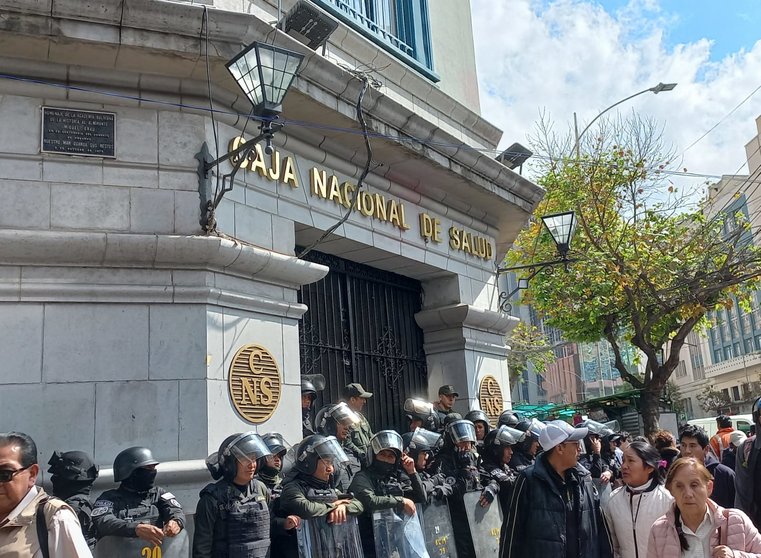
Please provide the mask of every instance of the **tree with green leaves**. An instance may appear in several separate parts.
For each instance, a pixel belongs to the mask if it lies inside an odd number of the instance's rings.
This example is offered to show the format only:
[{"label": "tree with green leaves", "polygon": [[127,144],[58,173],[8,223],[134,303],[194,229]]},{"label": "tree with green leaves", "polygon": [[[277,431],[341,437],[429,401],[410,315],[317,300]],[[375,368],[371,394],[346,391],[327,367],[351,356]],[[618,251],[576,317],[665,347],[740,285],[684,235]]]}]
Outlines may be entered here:
[{"label": "tree with green leaves", "polygon": [[[664,147],[659,127],[635,115],[625,120],[603,121],[594,135],[588,134],[582,143],[579,157],[570,152],[571,138],[559,138],[547,124],[541,124],[533,148],[543,156],[540,183],[546,190],[546,196],[534,212],[535,218],[521,233],[504,261],[510,266],[557,260],[556,248],[539,217],[573,209],[578,223],[571,247],[567,272],[560,267],[548,268],[534,275],[523,295],[524,302],[532,304],[550,326],[558,328],[569,341],[589,342],[606,339],[612,347],[616,366],[624,380],[640,391],[640,409],[646,435],[658,429],[659,401],[668,380],[679,363],[679,354],[690,331],[707,326],[706,313],[745,298],[757,287],[761,268],[761,253],[752,243],[750,225],[741,213],[729,215],[719,207],[708,210],[705,202],[691,200],[668,181],[666,172],[675,156]],[[644,373],[640,378],[626,368],[619,342],[623,338],[643,352]],[[724,227],[728,216],[733,220],[733,227]]]},{"label": "tree with green leaves", "polygon": [[523,374],[531,363],[536,374],[543,375],[547,365],[555,362],[555,355],[551,346],[546,337],[538,327],[522,321],[512,329],[507,339],[507,343],[510,348],[508,355],[508,367],[510,375],[510,384],[511,390],[522,380]]}]

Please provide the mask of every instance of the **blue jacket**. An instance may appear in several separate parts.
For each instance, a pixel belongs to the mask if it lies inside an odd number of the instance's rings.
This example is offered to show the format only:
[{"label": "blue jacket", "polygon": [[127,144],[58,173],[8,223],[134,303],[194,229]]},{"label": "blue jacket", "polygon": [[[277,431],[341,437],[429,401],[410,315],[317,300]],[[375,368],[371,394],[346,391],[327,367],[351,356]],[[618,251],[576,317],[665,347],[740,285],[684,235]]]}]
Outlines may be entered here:
[{"label": "blue jacket", "polygon": [[[551,476],[554,472],[547,460],[545,453],[518,476],[501,530],[500,558],[562,558],[566,556],[566,504],[556,482]],[[609,558],[612,554],[609,536],[603,522],[598,494],[589,472],[578,464],[571,472],[571,481],[565,486],[575,494],[576,504],[578,555],[587,558]]]},{"label": "blue jacket", "polygon": [[710,498],[720,506],[724,508],[733,508],[735,501],[735,472],[731,469],[719,462],[714,456],[709,454],[705,459],[704,465],[714,477],[714,481],[713,491]]}]

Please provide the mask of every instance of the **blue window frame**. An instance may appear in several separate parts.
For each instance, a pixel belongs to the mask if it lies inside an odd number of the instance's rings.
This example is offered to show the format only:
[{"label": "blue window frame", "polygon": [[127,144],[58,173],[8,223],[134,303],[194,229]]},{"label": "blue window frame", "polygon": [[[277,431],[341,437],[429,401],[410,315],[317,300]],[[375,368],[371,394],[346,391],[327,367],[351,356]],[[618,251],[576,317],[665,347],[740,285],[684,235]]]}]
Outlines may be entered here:
[{"label": "blue window frame", "polygon": [[365,36],[385,50],[394,55],[434,82],[440,79],[434,70],[428,7],[428,0],[312,0],[318,5],[337,18]]}]

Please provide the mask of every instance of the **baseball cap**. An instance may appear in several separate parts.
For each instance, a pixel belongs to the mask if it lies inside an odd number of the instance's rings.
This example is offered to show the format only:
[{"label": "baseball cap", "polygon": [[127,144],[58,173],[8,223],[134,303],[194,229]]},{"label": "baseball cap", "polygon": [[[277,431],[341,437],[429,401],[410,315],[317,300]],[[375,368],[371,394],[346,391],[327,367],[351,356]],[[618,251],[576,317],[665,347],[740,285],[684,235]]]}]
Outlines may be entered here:
[{"label": "baseball cap", "polygon": [[351,383],[346,385],[344,389],[344,396],[347,398],[353,397],[368,398],[372,398],[373,394],[364,390],[363,386],[359,383]]},{"label": "baseball cap", "polygon": [[455,389],[453,385],[444,385],[439,388],[438,393],[440,395],[452,395],[459,398],[459,394]]},{"label": "baseball cap", "polygon": [[539,442],[543,450],[547,451],[564,442],[577,441],[586,437],[589,429],[585,427],[579,427],[575,428],[564,421],[560,420],[554,420],[547,423],[546,426],[539,436]]}]

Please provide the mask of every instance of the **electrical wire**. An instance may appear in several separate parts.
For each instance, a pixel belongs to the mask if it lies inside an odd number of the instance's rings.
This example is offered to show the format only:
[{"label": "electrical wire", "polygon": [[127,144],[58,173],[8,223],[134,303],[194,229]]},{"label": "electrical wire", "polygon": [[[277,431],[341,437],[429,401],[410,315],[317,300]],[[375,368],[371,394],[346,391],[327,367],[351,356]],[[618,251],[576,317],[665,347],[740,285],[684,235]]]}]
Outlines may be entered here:
[{"label": "electrical wire", "polygon": [[[218,161],[219,155],[219,145],[218,132],[213,104],[212,86],[212,82],[210,78],[210,68],[208,48],[209,48],[209,35],[208,12],[208,7],[204,4],[202,19],[202,34],[205,29],[205,64],[209,104],[209,108],[214,138],[214,159]],[[217,162],[215,166],[215,199],[218,194],[220,186],[220,175],[218,171],[219,163]]]},{"label": "electrical wire", "polygon": [[[358,180],[354,200],[357,200],[362,191],[363,183],[370,171],[370,166],[372,162],[372,149],[367,132],[367,124],[365,120],[362,105],[365,94],[370,84],[370,79],[365,73],[357,73],[356,78],[361,80],[363,84],[356,103],[356,108],[357,118],[361,126],[363,133],[366,152],[366,164]],[[313,250],[338,228],[347,221],[355,207],[353,200],[340,220],[330,227],[315,241],[310,245],[301,251],[297,256],[300,259],[304,258],[307,254]]]}]

